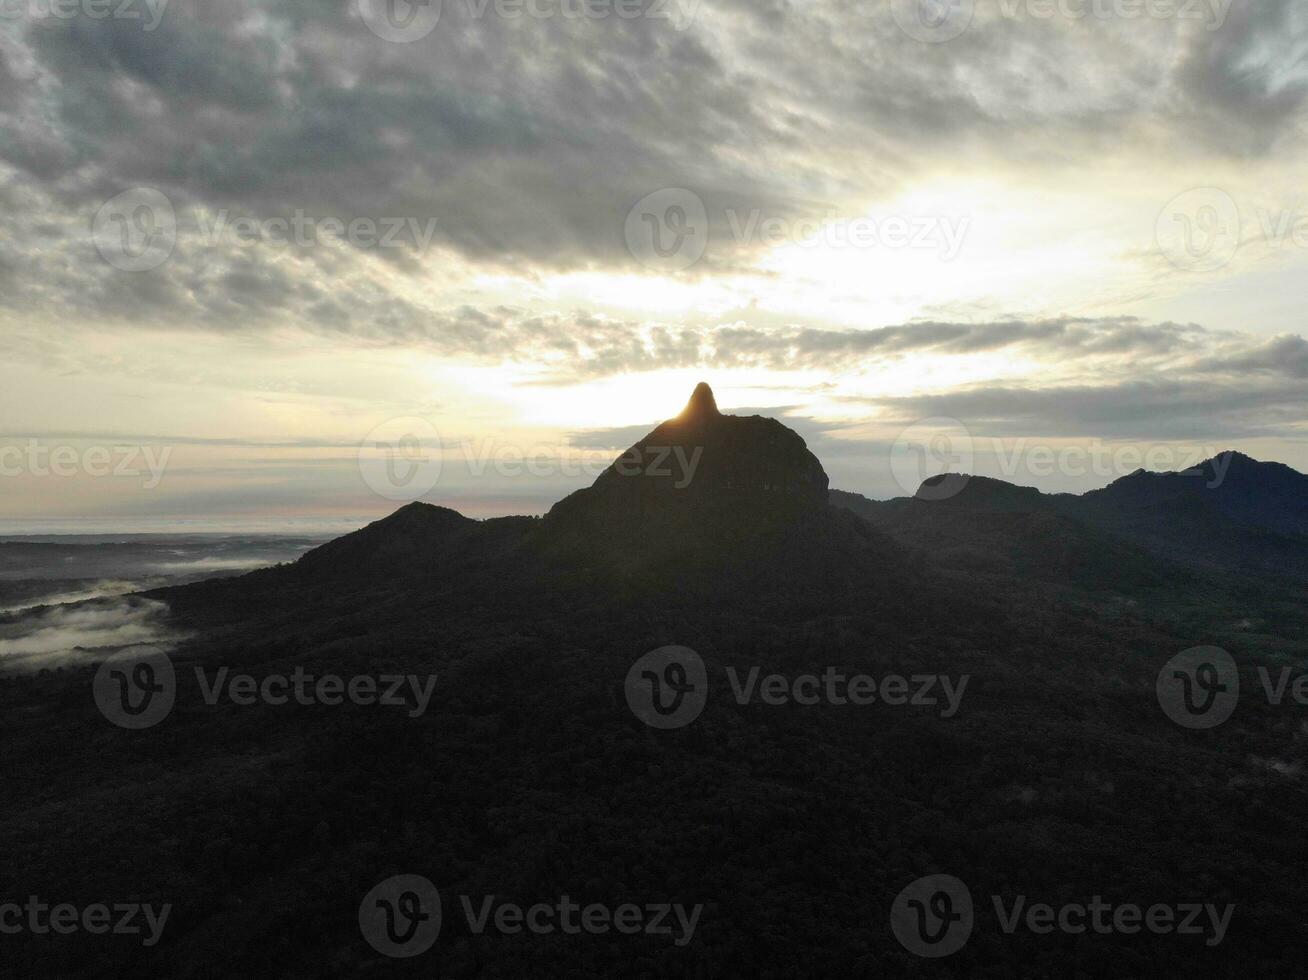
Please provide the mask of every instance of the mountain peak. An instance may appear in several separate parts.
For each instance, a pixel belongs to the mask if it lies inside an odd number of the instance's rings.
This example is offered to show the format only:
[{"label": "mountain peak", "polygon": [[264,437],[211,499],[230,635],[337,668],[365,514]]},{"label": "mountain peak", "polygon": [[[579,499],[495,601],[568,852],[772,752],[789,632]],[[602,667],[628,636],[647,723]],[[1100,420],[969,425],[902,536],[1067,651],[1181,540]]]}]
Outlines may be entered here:
[{"label": "mountain peak", "polygon": [[590,487],[576,492],[553,506],[547,519],[556,526],[583,528],[588,535],[602,534],[630,542],[633,535],[657,538],[663,546],[681,539],[698,542],[726,527],[756,531],[764,527],[826,512],[829,481],[820,464],[799,435],[774,418],[721,414],[709,384],[699,383],[681,414],[663,423],[622,454]]},{"label": "mountain peak", "polygon": [[721,414],[716,403],[715,397],[710,386],[704,382],[700,382],[696,386],[686,406],[678,418],[682,421],[697,421],[718,418]]}]

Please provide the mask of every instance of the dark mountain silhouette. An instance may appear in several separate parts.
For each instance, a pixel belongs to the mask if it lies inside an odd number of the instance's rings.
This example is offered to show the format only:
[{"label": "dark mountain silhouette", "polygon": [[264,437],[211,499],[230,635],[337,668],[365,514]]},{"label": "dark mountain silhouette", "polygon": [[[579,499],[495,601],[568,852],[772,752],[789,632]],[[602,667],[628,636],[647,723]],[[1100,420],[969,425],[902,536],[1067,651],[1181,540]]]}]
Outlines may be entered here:
[{"label": "dark mountain silhouette", "polygon": [[463,575],[498,559],[508,559],[521,539],[537,522],[530,517],[502,518],[483,521],[472,520],[450,509],[416,501],[401,508],[389,516],[307,552],[292,568],[300,578],[357,579],[406,582],[414,579],[429,583]]},{"label": "dark mountain silhouette", "polygon": [[882,589],[892,577],[911,575],[901,550],[880,534],[828,505],[828,475],[799,435],[771,417],[722,415],[708,384],[699,384],[680,416],[663,423],[625,452],[590,486],[558,502],[542,520],[538,544],[549,552],[594,567],[619,580],[637,579],[657,588],[676,582],[703,590],[750,588],[787,591]]},{"label": "dark mountain silhouette", "polygon": [[[948,532],[954,547],[993,554],[1018,550],[1057,525],[1064,529],[1061,542],[1055,534],[1050,546],[1078,549],[1090,564],[1114,571],[1113,576],[1140,574],[1153,579],[1162,569],[1142,566],[1138,550],[1204,572],[1308,577],[1308,477],[1282,464],[1260,461],[1230,451],[1183,472],[1155,473],[1140,470],[1084,495],[1050,494],[986,477],[950,473],[927,480],[914,497],[881,502],[835,491],[831,503],[852,511],[898,539],[924,543]],[[1136,546],[1136,560],[1124,561],[1122,547],[1127,543]]]},{"label": "dark mountain silhouette", "polygon": [[1282,464],[1258,461],[1233,451],[1202,463],[1190,472],[1157,474],[1139,471],[1074,501],[1073,511],[1113,532],[1134,539],[1157,554],[1214,572],[1242,571],[1256,576],[1308,578],[1308,477]]},{"label": "dark mountain silhouette", "polygon": [[373,573],[384,572],[402,576],[414,566],[425,566],[434,561],[446,560],[473,540],[481,538],[481,524],[450,509],[418,502],[404,506],[388,517],[310,551],[298,562],[304,572],[332,574],[348,571]]},{"label": "dark mountain silhouette", "polygon": [[800,436],[771,417],[722,415],[708,384],[700,383],[680,416],[663,423],[625,452],[588,487],[555,504],[546,520],[552,525],[602,533],[619,528],[630,531],[634,523],[654,534],[679,533],[703,534],[724,523],[759,525],[806,519],[827,510],[828,477]]},{"label": "dark mountain silhouette", "polygon": [[957,495],[944,499],[901,498],[890,501],[873,501],[859,495],[832,491],[832,504],[856,514],[906,547],[930,554],[933,564],[958,574],[990,576],[1021,581],[1034,588],[1058,585],[1101,592],[1125,592],[1177,583],[1186,575],[1174,566],[1131,541],[1061,512],[1058,504],[1038,490],[973,476]]},{"label": "dark mountain silhouette", "polygon": [[[915,574],[902,548],[874,529],[828,503],[828,476],[800,436],[773,418],[722,415],[708,384],[699,384],[682,414],[660,425],[624,453],[589,486],[558,502],[545,517],[473,521],[449,509],[419,502],[404,506],[388,517],[309,552],[293,566],[271,570],[257,579],[259,593],[279,590],[283,580],[299,588],[330,580],[336,590],[373,591],[381,581],[431,590],[442,583],[456,590],[567,588],[606,593],[616,588],[711,592],[744,587],[794,595],[819,590],[882,590],[895,577],[906,584]],[[173,597],[185,606],[204,590]]]},{"label": "dark mountain silhouette", "polygon": [[1152,473],[1141,470],[1085,495],[1085,504],[1104,510],[1138,510],[1163,507],[1191,508],[1200,503],[1240,525],[1287,535],[1308,536],[1308,477],[1281,463],[1259,461],[1238,452],[1226,452],[1186,472]]}]

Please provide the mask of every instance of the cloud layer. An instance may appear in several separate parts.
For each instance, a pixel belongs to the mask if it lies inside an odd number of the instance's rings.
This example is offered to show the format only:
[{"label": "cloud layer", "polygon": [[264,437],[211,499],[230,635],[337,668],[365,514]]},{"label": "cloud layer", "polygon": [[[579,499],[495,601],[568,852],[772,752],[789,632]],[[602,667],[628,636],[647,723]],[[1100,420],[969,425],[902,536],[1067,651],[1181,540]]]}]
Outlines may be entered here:
[{"label": "cloud layer", "polygon": [[[1013,0],[980,0],[970,30],[946,44],[923,44],[898,29],[889,4],[643,3],[641,17],[576,16],[585,6],[542,0],[543,17],[504,17],[478,0],[448,0],[434,31],[416,44],[388,43],[369,30],[355,3],[171,0],[153,28],[145,0],[134,0],[142,18],[21,17],[8,23],[0,82],[0,160],[8,165],[0,257],[12,304],[82,315],[187,318],[214,326],[289,315],[383,331],[458,329],[455,324],[425,323],[403,284],[441,260],[529,275],[596,269],[639,271],[624,242],[624,221],[634,202],[660,187],[689,187],[706,202],[713,247],[698,273],[740,266],[757,243],[732,241],[726,215],[759,211],[782,220],[849,210],[909,188],[921,174],[960,168],[1070,171],[1091,156],[1231,161],[1289,152],[1300,145],[1308,74],[1293,60],[1306,15],[1292,0],[1266,0],[1209,12],[1222,26],[1187,19],[1038,17]],[[432,250],[244,248],[191,233],[220,210],[265,221],[305,212],[315,218],[436,221]],[[117,193],[140,185],[160,189],[177,207],[182,231],[174,260],[151,276],[121,277],[98,261],[85,232],[97,206]]]}]

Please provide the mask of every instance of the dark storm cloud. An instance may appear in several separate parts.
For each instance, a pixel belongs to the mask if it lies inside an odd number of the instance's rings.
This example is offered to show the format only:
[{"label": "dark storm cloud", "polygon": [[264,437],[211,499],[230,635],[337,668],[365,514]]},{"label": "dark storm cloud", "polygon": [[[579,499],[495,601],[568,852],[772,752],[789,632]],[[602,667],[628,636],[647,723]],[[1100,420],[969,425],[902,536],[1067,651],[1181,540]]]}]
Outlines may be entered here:
[{"label": "dark storm cloud", "polygon": [[1177,68],[1173,90],[1178,102],[1178,112],[1189,115],[1192,130],[1206,141],[1239,155],[1259,156],[1266,152],[1303,112],[1308,92],[1308,72],[1303,71],[1303,38],[1308,28],[1308,9],[1298,0],[1262,0],[1234,3],[1222,30],[1198,33]]},{"label": "dark storm cloud", "polygon": [[991,382],[914,396],[859,399],[883,417],[907,421],[931,417],[956,418],[975,430],[997,436],[1027,434],[1170,438],[1271,436],[1308,439],[1308,390],[1301,380],[1308,375],[1308,342],[1293,334],[1268,340],[1251,335],[1208,331],[1193,325],[1147,323],[1126,317],[1102,320],[1072,319],[968,325],[936,324],[912,325],[867,332],[861,341],[843,333],[819,339],[821,332],[803,331],[788,351],[821,350],[829,352],[854,344],[873,355],[871,363],[914,351],[960,355],[977,350],[1010,351],[1038,361],[1079,365],[1093,382]]},{"label": "dark storm cloud", "polygon": [[849,367],[870,359],[890,359],[916,353],[959,355],[1021,348],[1045,357],[1092,356],[1113,360],[1119,355],[1163,357],[1209,350],[1219,336],[1192,325],[1148,324],[1131,317],[1109,318],[1062,318],[975,323],[921,322],[872,330],[821,330],[806,328],[766,331],[744,326],[726,326],[712,332],[713,363],[787,368]]},{"label": "dark storm cloud", "polygon": [[1224,358],[1205,359],[1196,366],[1199,370],[1217,372],[1235,371],[1261,375],[1277,375],[1288,378],[1308,378],[1308,341],[1298,335],[1283,335]]},{"label": "dark storm cloud", "polygon": [[[987,384],[935,395],[857,399],[868,410],[864,421],[903,427],[927,419],[955,419],[973,435],[1000,438],[1031,437],[1089,437],[1111,439],[1235,440],[1253,438],[1308,439],[1303,419],[1308,412],[1308,397],[1301,385],[1243,381],[1216,384],[1195,377],[1173,380],[1058,386],[1040,389]],[[877,441],[841,435],[859,427],[859,420],[833,424],[809,418],[793,409],[727,409],[733,415],[761,414],[781,418],[804,437],[810,448],[825,460],[866,454]],[[619,450],[637,442],[655,424],[572,433],[568,443],[579,448]]]},{"label": "dark storm cloud", "polygon": [[209,4],[174,0],[157,30],[146,34],[135,21],[77,18],[35,25],[28,38],[52,82],[42,99],[4,117],[0,155],[73,205],[137,183],[163,188],[180,205],[238,206],[258,215],[285,215],[294,205],[337,216],[440,216],[442,240],[467,255],[505,263],[574,264],[621,254],[623,218],[637,198],[668,183],[689,182],[725,204],[762,202],[784,212],[747,165],[718,158],[724,145],[767,137],[768,124],[750,98],[748,80],[735,78],[692,32],[679,32],[661,19],[509,22],[490,15],[472,22],[464,5],[449,3],[438,30],[418,45],[394,45],[375,37],[340,3],[322,8]]},{"label": "dark storm cloud", "polygon": [[[727,242],[727,210],[791,217],[817,215],[852,197],[874,197],[904,185],[920,166],[965,147],[1053,159],[1085,150],[1143,121],[1218,152],[1264,153],[1302,112],[1306,80],[1283,72],[1299,11],[1290,0],[1238,5],[1215,32],[1171,22],[1070,22],[998,15],[983,1],[972,29],[948,44],[923,45],[897,30],[887,4],[817,6],[704,0],[686,31],[669,19],[473,18],[468,2],[446,2],[437,30],[417,44],[392,44],[373,36],[348,2],[214,3],[172,0],[155,30],[116,18],[49,19],[29,25],[21,45],[40,65],[37,80],[15,77],[13,52],[3,53],[0,157],[70,216],[65,235],[82,228],[95,204],[123,188],[147,184],[165,190],[180,209],[227,207],[266,218],[305,208],[322,215],[439,218],[437,241],[472,259],[517,270],[630,265],[621,232],[627,211],[646,193],[667,186],[691,187],[707,202],[713,238]],[[109,307],[127,313],[133,297],[173,314],[190,293],[182,282],[167,286],[114,288]],[[732,265],[734,246],[710,250],[699,274]],[[226,311],[219,271],[196,301]],[[72,278],[50,286],[52,293],[86,286]],[[251,283],[248,272],[234,271],[229,286]],[[252,296],[279,288],[261,277]],[[228,258],[215,250],[210,267]]]},{"label": "dark storm cloud", "polygon": [[1244,380],[1220,383],[1195,377],[1163,381],[1138,380],[1119,384],[1064,386],[1038,389],[998,386],[984,386],[929,396],[871,400],[891,418],[908,421],[937,417],[958,419],[973,432],[996,436],[1096,436],[1108,438],[1172,438],[1176,439],[1272,437],[1308,438],[1304,420],[1308,412],[1308,394],[1300,384]]}]

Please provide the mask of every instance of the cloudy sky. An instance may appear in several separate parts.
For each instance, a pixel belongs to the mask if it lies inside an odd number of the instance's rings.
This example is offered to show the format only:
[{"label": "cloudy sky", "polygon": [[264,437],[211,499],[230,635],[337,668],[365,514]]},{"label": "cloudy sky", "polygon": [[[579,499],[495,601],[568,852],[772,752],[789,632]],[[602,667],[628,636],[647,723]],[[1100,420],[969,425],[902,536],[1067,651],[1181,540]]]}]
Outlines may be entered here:
[{"label": "cloudy sky", "polygon": [[803,434],[839,487],[882,498],[902,494],[916,474],[896,462],[905,446],[1045,490],[1084,490],[1136,468],[1181,469],[1205,452],[1234,448],[1308,469],[1308,348],[1301,316],[1308,265],[1308,6],[1288,0],[429,0],[0,0],[0,523],[199,521],[232,526],[300,518],[349,524],[419,495],[476,516],[543,511],[656,421],[677,413],[697,380],[710,380],[725,411],[774,413]]}]

